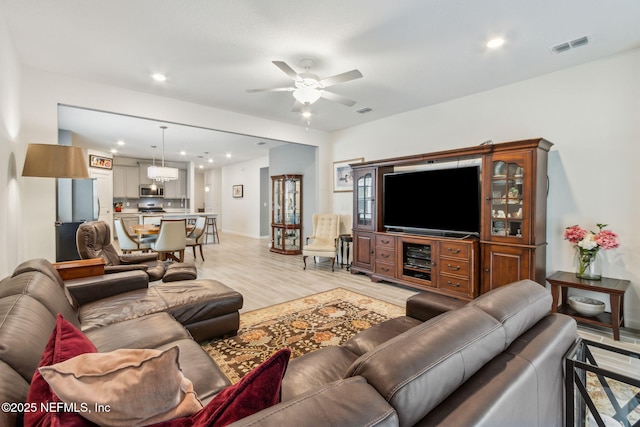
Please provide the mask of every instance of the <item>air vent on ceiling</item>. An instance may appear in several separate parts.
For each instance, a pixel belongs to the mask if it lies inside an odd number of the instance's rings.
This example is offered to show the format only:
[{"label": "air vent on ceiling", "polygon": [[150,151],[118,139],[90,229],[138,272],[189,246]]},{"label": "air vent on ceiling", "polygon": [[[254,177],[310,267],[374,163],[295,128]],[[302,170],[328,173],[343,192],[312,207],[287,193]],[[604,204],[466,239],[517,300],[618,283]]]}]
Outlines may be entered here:
[{"label": "air vent on ceiling", "polygon": [[557,54],[566,52],[573,49],[589,44],[590,40],[590,36],[583,36],[566,42],[555,45],[550,48],[552,52]]},{"label": "air vent on ceiling", "polygon": [[366,107],[355,111],[356,113],[363,114],[373,111],[372,108]]}]

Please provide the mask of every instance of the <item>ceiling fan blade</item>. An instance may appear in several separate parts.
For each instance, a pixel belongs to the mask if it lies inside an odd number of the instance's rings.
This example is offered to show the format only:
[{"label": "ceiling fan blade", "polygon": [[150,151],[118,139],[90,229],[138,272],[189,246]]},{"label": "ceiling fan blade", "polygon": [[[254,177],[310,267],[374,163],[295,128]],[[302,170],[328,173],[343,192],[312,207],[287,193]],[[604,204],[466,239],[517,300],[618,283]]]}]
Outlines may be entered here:
[{"label": "ceiling fan blade", "polygon": [[335,94],[335,93],[324,90],[323,89],[321,97],[331,101],[337,102],[347,106],[350,107],[356,104],[356,101],[352,100],[341,95]]},{"label": "ceiling fan blade", "polygon": [[282,61],[273,61],[271,62],[275,65],[286,74],[290,77],[295,80],[298,76],[298,75],[289,65]]},{"label": "ceiling fan blade", "polygon": [[291,111],[295,113],[300,113],[302,109],[304,106],[304,104],[296,100],[293,106]]},{"label": "ceiling fan blade", "polygon": [[342,83],[364,77],[359,70],[355,69],[350,71],[320,80],[320,84],[324,87],[328,87],[332,86],[336,84]]},{"label": "ceiling fan blade", "polygon": [[291,87],[282,87],[280,88],[275,88],[255,89],[248,89],[247,91],[248,93],[265,92],[275,92],[286,91],[291,92],[295,90],[295,88]]}]

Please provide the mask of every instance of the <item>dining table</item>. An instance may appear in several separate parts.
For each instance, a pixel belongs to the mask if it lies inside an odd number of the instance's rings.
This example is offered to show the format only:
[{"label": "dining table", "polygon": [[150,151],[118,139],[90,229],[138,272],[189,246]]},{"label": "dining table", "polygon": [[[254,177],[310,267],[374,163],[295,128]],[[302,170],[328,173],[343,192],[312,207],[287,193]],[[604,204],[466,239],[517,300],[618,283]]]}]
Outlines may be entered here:
[{"label": "dining table", "polygon": [[[160,225],[158,224],[134,224],[129,226],[131,231],[135,234],[139,236],[146,235],[156,235],[159,233]],[[187,234],[191,232],[195,227],[191,224],[186,224],[186,230],[185,230]]]}]

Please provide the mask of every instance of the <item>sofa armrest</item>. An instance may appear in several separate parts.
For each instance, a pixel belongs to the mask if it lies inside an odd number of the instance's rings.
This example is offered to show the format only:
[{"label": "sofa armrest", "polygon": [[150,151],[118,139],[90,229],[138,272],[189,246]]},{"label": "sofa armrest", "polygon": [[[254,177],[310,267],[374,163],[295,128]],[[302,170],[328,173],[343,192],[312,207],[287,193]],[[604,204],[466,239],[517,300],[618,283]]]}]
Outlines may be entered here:
[{"label": "sofa armrest", "polygon": [[299,427],[370,426],[385,427],[399,425],[398,417],[395,411],[375,389],[362,377],[357,376],[335,382],[301,395],[291,400],[283,402],[237,421],[229,426],[237,427],[242,426],[280,427],[294,424]]},{"label": "sofa armrest", "polygon": [[138,270],[134,271],[129,271],[75,279],[65,281],[65,285],[71,294],[76,300],[79,305],[98,300],[119,294],[133,290],[148,288],[148,275],[143,271]]},{"label": "sofa armrest", "polygon": [[105,274],[119,273],[123,272],[140,270],[138,271],[144,271],[148,270],[149,266],[145,264],[124,264],[120,265],[105,266]]},{"label": "sofa armrest", "polygon": [[450,297],[429,292],[421,292],[408,298],[406,302],[406,315],[419,320],[426,321],[445,312],[460,308],[466,305],[467,302]]}]

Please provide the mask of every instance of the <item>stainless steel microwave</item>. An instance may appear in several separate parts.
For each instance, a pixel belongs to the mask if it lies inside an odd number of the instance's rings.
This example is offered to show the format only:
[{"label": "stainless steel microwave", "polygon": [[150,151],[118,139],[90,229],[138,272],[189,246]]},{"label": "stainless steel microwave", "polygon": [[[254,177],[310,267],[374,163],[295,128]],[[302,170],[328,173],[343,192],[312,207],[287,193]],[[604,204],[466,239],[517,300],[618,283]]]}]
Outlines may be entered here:
[{"label": "stainless steel microwave", "polygon": [[139,196],[142,198],[147,197],[151,197],[160,198],[164,197],[164,187],[161,185],[157,185],[143,184],[139,186]]}]

